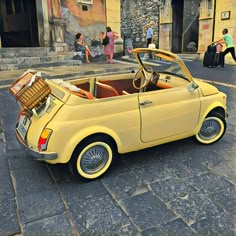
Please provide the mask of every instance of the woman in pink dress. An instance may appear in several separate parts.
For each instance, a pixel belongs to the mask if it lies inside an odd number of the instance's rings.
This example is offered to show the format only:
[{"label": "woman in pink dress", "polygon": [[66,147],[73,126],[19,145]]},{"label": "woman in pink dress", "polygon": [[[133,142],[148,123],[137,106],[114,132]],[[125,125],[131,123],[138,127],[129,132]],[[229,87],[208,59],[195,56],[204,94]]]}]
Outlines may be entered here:
[{"label": "woman in pink dress", "polygon": [[114,47],[114,41],[119,38],[119,35],[117,33],[113,32],[109,26],[107,26],[106,29],[106,34],[104,34],[103,34],[102,38],[105,38],[107,34],[108,37],[109,37],[109,42],[108,44],[104,46],[104,55],[105,53],[107,63],[113,64],[114,62],[113,63]]}]

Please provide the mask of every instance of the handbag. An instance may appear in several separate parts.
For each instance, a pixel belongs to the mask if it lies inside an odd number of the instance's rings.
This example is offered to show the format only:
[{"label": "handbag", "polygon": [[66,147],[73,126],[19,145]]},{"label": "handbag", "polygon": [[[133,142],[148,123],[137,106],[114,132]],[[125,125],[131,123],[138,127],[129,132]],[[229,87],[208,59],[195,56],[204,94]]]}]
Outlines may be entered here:
[{"label": "handbag", "polygon": [[109,37],[106,35],[107,36],[103,39],[102,44],[102,45],[107,46],[105,45],[109,44]]},{"label": "handbag", "polygon": [[156,47],[156,45],[154,43],[150,43],[152,44],[149,44],[148,48],[153,49],[157,48]]}]

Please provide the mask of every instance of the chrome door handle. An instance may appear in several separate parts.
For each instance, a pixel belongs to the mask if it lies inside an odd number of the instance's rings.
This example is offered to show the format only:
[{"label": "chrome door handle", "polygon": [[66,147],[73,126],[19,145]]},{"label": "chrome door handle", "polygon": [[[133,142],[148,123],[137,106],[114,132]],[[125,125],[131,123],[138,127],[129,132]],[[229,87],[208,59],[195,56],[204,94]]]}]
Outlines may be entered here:
[{"label": "chrome door handle", "polygon": [[140,103],[141,106],[147,105],[152,103],[152,101],[148,100],[145,101]]}]

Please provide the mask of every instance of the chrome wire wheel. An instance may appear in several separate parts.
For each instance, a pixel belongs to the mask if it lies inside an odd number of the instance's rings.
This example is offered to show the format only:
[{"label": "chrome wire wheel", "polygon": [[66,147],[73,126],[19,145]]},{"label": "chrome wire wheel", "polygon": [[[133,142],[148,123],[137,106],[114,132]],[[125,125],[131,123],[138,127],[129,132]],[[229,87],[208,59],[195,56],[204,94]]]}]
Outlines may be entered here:
[{"label": "chrome wire wheel", "polygon": [[221,130],[221,125],[217,118],[211,119],[213,118],[209,118],[204,121],[204,122],[199,133],[200,138],[207,140],[213,139],[214,138],[219,134]]},{"label": "chrome wire wheel", "polygon": [[76,155],[76,161],[75,166],[78,173],[81,176],[88,179],[93,179],[98,177],[102,175],[108,169],[112,162],[114,153],[113,147],[109,142],[99,141],[92,141],[94,142],[89,142],[84,144],[80,149],[79,151]]},{"label": "chrome wire wheel", "polygon": [[81,169],[85,172],[89,174],[93,174],[101,170],[106,164],[109,158],[109,153],[106,146],[99,144],[92,144],[94,145],[87,149],[86,149],[84,153],[82,154],[80,163]]},{"label": "chrome wire wheel", "polygon": [[196,136],[197,141],[204,144],[211,144],[217,141],[222,137],[225,132],[226,128],[226,123],[224,119],[222,116],[217,114],[217,115],[209,117],[206,118],[203,123],[199,132]]}]

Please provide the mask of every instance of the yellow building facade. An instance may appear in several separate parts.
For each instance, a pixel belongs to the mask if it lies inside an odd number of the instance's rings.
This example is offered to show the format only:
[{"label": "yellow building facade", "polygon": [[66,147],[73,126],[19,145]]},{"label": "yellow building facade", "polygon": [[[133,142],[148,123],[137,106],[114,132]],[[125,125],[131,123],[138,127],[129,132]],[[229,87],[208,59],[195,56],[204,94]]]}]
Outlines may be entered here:
[{"label": "yellow building facade", "polygon": [[[111,27],[112,31],[116,32],[119,36],[121,36],[121,17],[120,4],[120,0],[107,0],[106,3],[106,19],[107,25]],[[122,53],[123,51],[123,40],[120,38],[115,42],[115,53]]]},{"label": "yellow building facade", "polygon": [[[236,44],[236,0],[199,0],[198,6],[195,10],[187,9],[185,10],[191,11],[198,16],[198,29],[195,29],[198,35],[197,49],[196,52],[202,57],[207,48],[208,45],[217,40],[222,38],[222,29],[227,28],[229,33],[233,36]],[[177,20],[173,18],[174,12],[173,1],[169,0],[165,0],[160,7],[160,22],[159,45],[160,48],[172,51],[173,44],[174,44],[176,39],[173,32],[176,26],[177,21],[177,25],[183,23],[179,19],[185,15],[179,15]],[[226,55],[226,63],[234,63],[233,58],[232,60],[231,55]],[[180,37],[182,37],[182,41],[183,41],[185,29],[183,27]],[[185,2],[189,0],[184,0],[182,4],[184,9],[186,6]],[[179,52],[184,52],[183,47],[183,42]],[[225,48],[224,44],[223,51]],[[172,26],[175,25],[175,27]]]},{"label": "yellow building facade", "polygon": [[[222,29],[227,28],[229,33],[234,37],[235,44],[236,42],[236,0],[211,0],[213,1],[206,0],[202,0],[200,6],[199,27],[199,37],[198,52],[202,54],[206,49],[207,45],[208,45],[212,42],[222,38]],[[226,62],[230,63],[234,63],[233,59],[232,59],[231,55],[226,55]],[[224,44],[223,50],[226,48]]]}]

